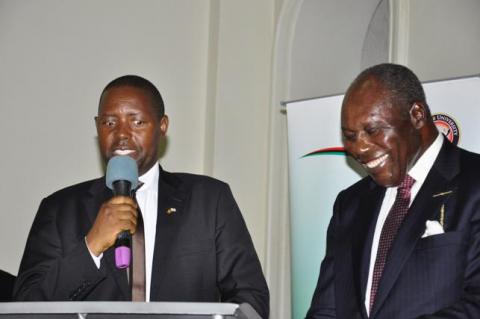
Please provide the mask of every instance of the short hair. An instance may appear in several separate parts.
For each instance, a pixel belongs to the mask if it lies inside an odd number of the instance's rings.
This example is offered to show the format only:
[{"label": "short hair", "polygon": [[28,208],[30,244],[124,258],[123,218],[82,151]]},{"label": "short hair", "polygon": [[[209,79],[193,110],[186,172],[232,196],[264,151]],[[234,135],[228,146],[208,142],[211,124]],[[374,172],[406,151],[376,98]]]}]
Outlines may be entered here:
[{"label": "short hair", "polygon": [[430,112],[422,85],[418,78],[411,70],[404,66],[390,63],[384,63],[373,66],[362,71],[352,83],[349,88],[349,90],[364,82],[366,80],[372,77],[379,82],[387,92],[391,103],[409,110],[411,105],[415,103],[420,103],[424,105],[428,114],[426,115],[430,116]]},{"label": "short hair", "polygon": [[148,80],[142,77],[135,75],[125,75],[111,81],[103,90],[100,97],[99,104],[99,108],[101,104],[103,96],[107,91],[113,88],[126,87],[124,86],[140,89],[150,94],[151,100],[151,106],[153,107],[156,114],[159,119],[163,117],[165,113],[164,107],[164,103],[161,95],[157,88]]}]

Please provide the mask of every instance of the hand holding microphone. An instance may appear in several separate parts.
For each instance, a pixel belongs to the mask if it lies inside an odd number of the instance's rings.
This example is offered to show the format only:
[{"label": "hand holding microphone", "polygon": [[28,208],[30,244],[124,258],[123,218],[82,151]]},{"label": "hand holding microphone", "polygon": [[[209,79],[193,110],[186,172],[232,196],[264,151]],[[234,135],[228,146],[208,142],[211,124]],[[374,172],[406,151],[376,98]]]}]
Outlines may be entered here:
[{"label": "hand holding microphone", "polygon": [[118,268],[125,268],[129,266],[131,253],[130,251],[131,239],[131,234],[135,233],[137,221],[137,205],[131,197],[132,191],[138,186],[138,169],[135,160],[127,156],[116,156],[111,158],[107,165],[106,182],[107,186],[113,190],[115,196],[101,206],[94,224],[87,235],[87,243],[90,250],[97,256],[115,244],[116,250],[116,263]]}]

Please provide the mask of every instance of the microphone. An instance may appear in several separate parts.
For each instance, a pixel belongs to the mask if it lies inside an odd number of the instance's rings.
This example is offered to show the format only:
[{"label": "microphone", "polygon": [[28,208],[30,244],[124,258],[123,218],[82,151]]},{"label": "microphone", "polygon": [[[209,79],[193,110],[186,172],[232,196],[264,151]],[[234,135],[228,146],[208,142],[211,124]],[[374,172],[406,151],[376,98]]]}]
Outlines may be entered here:
[{"label": "microphone", "polygon": [[[138,168],[135,160],[128,156],[124,155],[118,155],[120,156],[115,156],[110,159],[107,165],[106,174],[106,186],[113,190],[114,196],[132,196],[132,190],[136,189],[138,185]],[[117,237],[115,244],[115,255],[116,267],[119,269],[123,269],[129,267],[131,260],[131,235],[129,231],[122,231]]]}]

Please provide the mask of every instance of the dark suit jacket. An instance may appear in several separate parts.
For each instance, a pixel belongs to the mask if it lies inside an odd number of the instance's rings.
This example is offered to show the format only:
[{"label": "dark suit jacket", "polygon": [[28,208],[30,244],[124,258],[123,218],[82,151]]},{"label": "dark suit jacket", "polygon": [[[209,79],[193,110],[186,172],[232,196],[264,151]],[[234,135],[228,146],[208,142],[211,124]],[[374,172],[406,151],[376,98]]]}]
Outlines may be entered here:
[{"label": "dark suit jacket", "polygon": [[[153,262],[150,301],[191,301],[248,303],[264,318],[268,318],[269,306],[269,293],[259,262],[246,226],[228,185],[212,178],[189,174],[170,173],[160,170],[157,226]],[[131,300],[131,292],[127,281],[126,270],[116,270],[113,247],[105,252],[98,270],[87,249],[84,238],[91,227],[101,204],[113,195],[106,187],[104,177],[62,189],[44,199],[40,206],[28,238],[14,293],[16,299],[25,301],[98,300]],[[176,212],[167,215],[166,210],[172,207],[176,208]]]},{"label": "dark suit jacket", "polygon": [[0,270],[0,302],[7,302],[12,301],[12,295],[15,278],[15,276],[14,276],[9,273],[2,270]]},{"label": "dark suit jacket", "polygon": [[[384,270],[370,318],[406,319],[415,318],[480,318],[480,156],[460,149],[445,140],[441,151],[413,203],[394,241]],[[319,278],[307,318],[325,318],[354,319],[367,318],[364,303],[373,233],[385,190],[367,177],[339,194],[335,203],[334,212],[327,234],[327,252],[321,266]],[[442,205],[444,213],[444,234],[421,238],[426,228],[426,220],[441,220]]]}]

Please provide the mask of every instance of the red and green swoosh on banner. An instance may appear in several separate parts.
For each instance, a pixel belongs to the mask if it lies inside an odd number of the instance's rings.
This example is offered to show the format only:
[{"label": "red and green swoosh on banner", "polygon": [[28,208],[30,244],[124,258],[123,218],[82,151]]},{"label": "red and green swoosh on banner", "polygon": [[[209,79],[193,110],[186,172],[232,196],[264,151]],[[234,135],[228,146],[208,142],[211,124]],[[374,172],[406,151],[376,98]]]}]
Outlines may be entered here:
[{"label": "red and green swoosh on banner", "polygon": [[330,148],[325,148],[316,150],[308,153],[302,156],[301,158],[311,157],[315,156],[326,155],[346,155],[345,151],[343,147],[328,147]]}]

